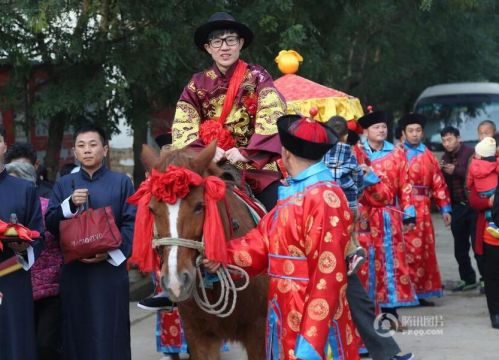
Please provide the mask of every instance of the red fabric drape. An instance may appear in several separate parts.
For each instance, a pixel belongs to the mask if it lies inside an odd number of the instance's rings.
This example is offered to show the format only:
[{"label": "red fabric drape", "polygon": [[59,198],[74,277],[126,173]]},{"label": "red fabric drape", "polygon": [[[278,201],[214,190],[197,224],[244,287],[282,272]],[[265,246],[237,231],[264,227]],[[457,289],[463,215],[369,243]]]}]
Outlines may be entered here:
[{"label": "red fabric drape", "polygon": [[243,60],[238,60],[235,70],[230,80],[229,85],[224,102],[221,114],[218,119],[210,119],[203,122],[200,128],[199,135],[204,144],[206,145],[210,143],[214,140],[218,140],[218,146],[223,149],[227,150],[235,146],[235,141],[228,129],[224,127],[225,122],[232,109],[236,95],[243,80],[248,66]]},{"label": "red fabric drape", "polygon": [[227,117],[232,109],[234,101],[240,86],[244,78],[244,76],[248,66],[247,63],[240,59],[239,59],[232,77],[229,83],[229,85],[224,103],[221,114],[218,120],[220,124],[224,125]]},{"label": "red fabric drape", "polygon": [[128,262],[137,265],[141,271],[148,272],[152,272],[157,270],[159,266],[159,259],[157,254],[153,251],[152,244],[154,219],[149,207],[152,196],[151,187],[151,177],[142,182],[139,188],[128,200],[128,202],[137,206],[136,218],[135,222],[133,242],[132,255]]},{"label": "red fabric drape", "polygon": [[204,188],[205,186],[205,219],[203,229],[205,244],[205,255],[207,259],[220,262],[225,265],[227,264],[228,260],[227,256],[225,232],[217,206],[217,201],[224,199],[226,186],[222,180],[214,176],[210,176],[205,179]]}]

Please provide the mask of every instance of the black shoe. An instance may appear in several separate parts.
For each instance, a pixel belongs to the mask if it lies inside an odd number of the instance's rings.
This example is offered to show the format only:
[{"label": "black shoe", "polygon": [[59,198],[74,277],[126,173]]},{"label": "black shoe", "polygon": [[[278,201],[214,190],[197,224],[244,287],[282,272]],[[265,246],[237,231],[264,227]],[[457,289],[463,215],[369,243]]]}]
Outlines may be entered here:
[{"label": "black shoe", "polygon": [[413,353],[409,353],[401,355],[396,355],[389,359],[392,360],[410,360],[414,359],[414,357]]},{"label": "black shoe", "polygon": [[423,299],[418,299],[419,301],[419,306],[426,307],[431,307],[435,306],[435,302],[429,300]]},{"label": "black shoe", "polygon": [[142,309],[150,311],[168,310],[172,310],[175,304],[170,301],[167,297],[161,296],[157,296],[159,297],[152,297],[141,300],[138,302],[137,306]]},{"label": "black shoe", "polygon": [[461,280],[456,287],[452,289],[452,292],[456,292],[467,291],[474,289],[476,289],[479,285],[479,283],[469,283],[465,281]]}]

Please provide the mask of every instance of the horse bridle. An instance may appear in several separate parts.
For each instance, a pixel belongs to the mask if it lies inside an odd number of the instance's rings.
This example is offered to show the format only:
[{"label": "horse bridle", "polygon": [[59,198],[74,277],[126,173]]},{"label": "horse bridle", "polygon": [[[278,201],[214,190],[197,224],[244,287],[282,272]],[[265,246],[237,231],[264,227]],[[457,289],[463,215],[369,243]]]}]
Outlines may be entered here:
[{"label": "horse bridle", "polygon": [[162,246],[178,246],[185,247],[197,250],[203,255],[205,247],[203,242],[199,241],[181,238],[164,237],[160,238],[158,237],[154,237],[152,243],[153,249]]},{"label": "horse bridle", "polygon": [[[244,290],[249,284],[249,277],[246,271],[239,267],[234,265],[228,265],[225,267],[221,266],[217,271],[216,274],[219,279],[221,287],[219,299],[214,303],[210,302],[204,287],[196,287],[193,293],[195,301],[200,308],[207,313],[223,318],[230,316],[234,311],[237,301],[237,292]],[[200,254],[196,259],[196,270],[198,278],[201,279],[202,275],[200,267],[203,259],[205,250],[204,239],[200,241],[182,238],[166,237],[159,237],[156,225],[154,222],[152,247],[155,249],[161,246],[179,246],[197,250]],[[234,273],[239,273],[243,279],[242,286],[237,286],[234,282],[230,270]],[[239,221],[229,218],[232,225],[231,233],[235,226],[239,227]],[[197,292],[201,290],[201,295]]]},{"label": "horse bridle", "polygon": [[[153,249],[162,246],[179,246],[194,249],[200,253],[203,258],[204,256],[204,249],[205,251],[204,241],[199,241],[188,239],[182,238],[164,237],[160,238],[157,231],[156,224],[154,224],[154,234],[152,243]],[[240,226],[239,221],[231,216],[228,204],[224,198],[224,206],[226,211],[226,215],[230,224],[231,224],[230,231],[230,237],[233,238],[233,232],[238,230]]]}]

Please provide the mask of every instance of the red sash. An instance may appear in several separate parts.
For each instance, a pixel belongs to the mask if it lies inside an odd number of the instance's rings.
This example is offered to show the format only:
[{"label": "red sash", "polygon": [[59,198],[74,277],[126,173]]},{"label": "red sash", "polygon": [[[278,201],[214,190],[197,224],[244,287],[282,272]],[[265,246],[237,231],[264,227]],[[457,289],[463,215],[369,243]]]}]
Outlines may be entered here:
[{"label": "red sash", "polygon": [[233,106],[235,98],[237,94],[239,88],[244,78],[246,70],[248,66],[243,60],[239,59],[232,77],[229,83],[229,85],[220,117],[218,118],[218,122],[222,125],[224,125],[225,121],[231,110]]},{"label": "red sash", "polygon": [[227,150],[235,146],[235,141],[229,130],[224,127],[225,122],[232,109],[236,95],[243,80],[248,66],[244,61],[239,59],[234,72],[230,80],[228,90],[224,102],[221,114],[218,119],[210,119],[203,122],[200,127],[199,135],[204,144],[207,145],[214,140],[218,140],[218,146],[223,149]]}]

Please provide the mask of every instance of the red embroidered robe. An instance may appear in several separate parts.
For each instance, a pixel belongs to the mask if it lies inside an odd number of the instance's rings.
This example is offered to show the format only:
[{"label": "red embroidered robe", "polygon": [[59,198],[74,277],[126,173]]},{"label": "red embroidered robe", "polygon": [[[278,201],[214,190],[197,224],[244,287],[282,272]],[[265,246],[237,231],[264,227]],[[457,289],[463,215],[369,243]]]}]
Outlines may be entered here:
[{"label": "red embroidered robe", "polygon": [[[236,163],[237,167],[247,169],[246,178],[255,193],[262,191],[266,186],[280,178],[276,161],[280,158],[281,146],[278,136],[276,122],[278,118],[286,113],[286,106],[283,98],[274,86],[271,76],[264,68],[258,65],[248,64],[245,77],[242,82],[236,95],[233,107],[225,122],[225,126],[233,136],[242,155],[249,159],[250,163]],[[199,129],[202,122],[214,118],[218,118],[221,114],[228,87],[236,66],[237,62],[226,71],[223,75],[216,65],[194,75],[183,91],[177,104],[172,127],[172,148],[182,148],[187,146],[197,149],[205,146],[199,138]]]},{"label": "red embroidered robe", "polygon": [[404,234],[407,251],[407,262],[410,269],[411,279],[415,286],[418,298],[427,298],[443,295],[441,279],[435,249],[435,234],[431,217],[431,198],[433,198],[441,213],[450,213],[451,209],[449,192],[438,162],[434,155],[422,143],[416,147],[411,147],[406,144],[405,149],[409,165],[409,178],[413,186],[414,203],[416,210],[416,228]]},{"label": "red embroidered robe", "polygon": [[400,149],[385,141],[383,147],[380,151],[372,152],[367,142],[356,145],[359,160],[371,165],[373,170],[364,177],[366,191],[360,199],[360,217],[357,228],[359,232],[358,237],[359,242],[368,250],[368,260],[361,270],[359,276],[364,282],[366,289],[378,306],[387,307],[414,306],[418,304],[414,287],[410,278],[410,272],[406,259],[406,248],[403,235],[402,219],[415,217],[415,211],[412,202],[412,188],[407,175],[408,167],[404,152]]},{"label": "red embroidered robe", "polygon": [[268,271],[271,278],[268,299],[269,305],[267,335],[267,358],[272,360],[283,359],[326,359],[327,345],[331,346],[334,359],[358,359],[357,334],[352,322],[346,296],[346,266],[344,256],[353,219],[346,199],[340,187],[332,181],[329,169],[322,163],[317,163],[289,182],[289,186],[280,188],[278,205],[264,217],[257,227],[242,238],[231,241],[228,246],[231,262],[246,269],[251,276]]}]

